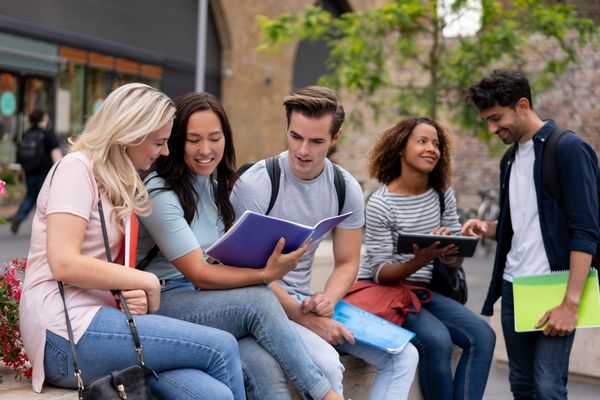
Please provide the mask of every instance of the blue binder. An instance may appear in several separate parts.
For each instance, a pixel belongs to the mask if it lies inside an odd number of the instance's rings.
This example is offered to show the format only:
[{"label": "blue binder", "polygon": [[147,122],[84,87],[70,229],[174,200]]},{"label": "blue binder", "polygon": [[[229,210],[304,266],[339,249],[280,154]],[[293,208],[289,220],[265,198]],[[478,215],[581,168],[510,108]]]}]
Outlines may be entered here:
[{"label": "blue binder", "polygon": [[349,329],[353,335],[356,341],[392,354],[400,353],[406,345],[416,334],[345,301],[340,301],[335,308],[333,319]]}]

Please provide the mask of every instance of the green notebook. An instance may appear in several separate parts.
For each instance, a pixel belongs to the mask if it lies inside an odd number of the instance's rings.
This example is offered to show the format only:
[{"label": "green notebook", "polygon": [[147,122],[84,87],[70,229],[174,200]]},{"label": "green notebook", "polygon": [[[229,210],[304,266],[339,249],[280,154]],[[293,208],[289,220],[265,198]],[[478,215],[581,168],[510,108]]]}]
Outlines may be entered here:
[{"label": "green notebook", "polygon": [[[540,331],[544,328],[534,329],[535,325],[545,312],[561,303],[565,294],[569,275],[568,271],[547,274],[513,278],[513,288],[515,316],[515,332]],[[578,328],[589,327],[600,327],[600,294],[598,278],[598,271],[591,269],[585,283],[580,304],[577,326]]]}]

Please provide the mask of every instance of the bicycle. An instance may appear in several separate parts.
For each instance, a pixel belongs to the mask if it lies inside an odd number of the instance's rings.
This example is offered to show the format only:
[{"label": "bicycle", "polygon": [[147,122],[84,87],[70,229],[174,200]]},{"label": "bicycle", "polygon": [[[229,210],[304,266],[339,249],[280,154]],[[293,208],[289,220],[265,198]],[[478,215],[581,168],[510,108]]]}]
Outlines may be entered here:
[{"label": "bicycle", "polygon": [[[495,188],[484,190],[479,190],[478,193],[481,199],[481,202],[478,208],[476,216],[477,219],[487,221],[493,221],[497,220],[500,209],[499,208],[499,191]],[[491,255],[495,249],[495,243],[488,239],[482,238],[480,248],[482,248],[486,257]]]}]

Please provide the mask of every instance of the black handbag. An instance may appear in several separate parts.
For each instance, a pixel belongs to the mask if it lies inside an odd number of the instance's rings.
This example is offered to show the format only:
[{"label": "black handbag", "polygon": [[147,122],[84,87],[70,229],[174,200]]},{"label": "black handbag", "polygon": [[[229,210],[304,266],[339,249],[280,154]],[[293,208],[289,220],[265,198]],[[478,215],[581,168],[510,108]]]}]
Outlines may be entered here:
[{"label": "black handbag", "polygon": [[[100,377],[85,385],[82,377],[77,358],[73,335],[65,300],[63,282],[57,281],[63,302],[70,345],[73,355],[73,362],[80,400],[116,400],[120,399],[137,400],[151,400],[151,395],[146,382],[146,376],[152,374],[157,380],[158,378],[155,372],[144,364],[142,349],[134,319],[131,314],[121,291],[115,291],[127,318],[128,325],[132,333],[137,359],[135,364]],[[105,221],[101,202],[99,198],[98,205],[107,257],[108,262],[112,262]]]},{"label": "black handbag", "polygon": [[[456,267],[447,266],[440,258],[436,258],[433,263],[432,278],[430,282],[429,288],[434,291],[445,296],[453,299],[462,304],[467,303],[468,293],[465,271],[462,266]],[[440,221],[445,209],[445,203],[444,194],[438,191],[438,196],[440,204]]]},{"label": "black handbag", "polygon": [[438,259],[436,259],[433,266],[432,277],[429,287],[432,290],[447,297],[451,298],[462,304],[466,303],[468,296],[468,292],[465,272],[462,266],[456,267],[452,267],[448,266]]}]

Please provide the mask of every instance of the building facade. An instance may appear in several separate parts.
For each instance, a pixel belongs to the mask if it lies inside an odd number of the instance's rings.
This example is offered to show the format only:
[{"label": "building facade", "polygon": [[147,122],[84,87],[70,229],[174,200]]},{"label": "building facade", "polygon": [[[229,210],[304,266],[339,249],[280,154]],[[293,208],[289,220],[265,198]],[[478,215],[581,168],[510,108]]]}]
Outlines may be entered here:
[{"label": "building facade", "polygon": [[[239,164],[269,156],[285,148],[285,116],[281,101],[294,88],[316,83],[319,76],[326,72],[327,47],[322,43],[293,43],[271,53],[258,53],[259,34],[256,15],[272,17],[285,12],[301,11],[316,0],[208,0],[208,19],[205,27],[198,27],[199,0],[44,0],[1,0],[0,5],[0,164],[14,160],[13,138],[27,129],[26,115],[36,107],[50,111],[55,131],[63,138],[79,133],[86,119],[101,103],[106,94],[120,84],[131,81],[143,81],[161,89],[173,98],[194,89],[199,30],[206,31],[205,89],[221,99],[230,117]],[[543,117],[556,117],[561,125],[575,130],[600,150],[600,137],[596,128],[600,122],[600,97],[596,92],[600,85],[600,54],[590,46],[581,50],[582,63],[570,67],[551,90],[535,97],[534,104]],[[449,127],[457,141],[454,182],[462,208],[475,208],[479,201],[478,190],[496,187],[499,155],[490,151],[487,145],[457,128]],[[377,185],[365,172],[366,156],[376,135],[395,121],[369,118],[360,128],[347,123],[344,128],[344,137],[336,157],[369,191]],[[335,15],[348,11],[364,11],[380,5],[386,0],[319,0],[320,4]],[[600,20],[600,9],[594,1],[570,0],[583,15]],[[350,94],[341,93],[347,111],[360,106]],[[408,70],[402,73],[418,80]]]},{"label": "building facade", "polygon": [[[3,0],[0,4],[0,163],[11,162],[14,155],[14,143],[28,127],[27,115],[36,108],[50,112],[53,130],[62,138],[78,134],[81,130],[86,117],[96,110],[110,91],[125,83],[137,81],[157,87],[174,97],[194,89],[196,69],[196,51],[198,32],[198,0],[176,0],[168,2],[157,0],[76,0]],[[206,89],[219,96],[221,86],[221,54],[211,6],[206,26],[207,42]]]}]

